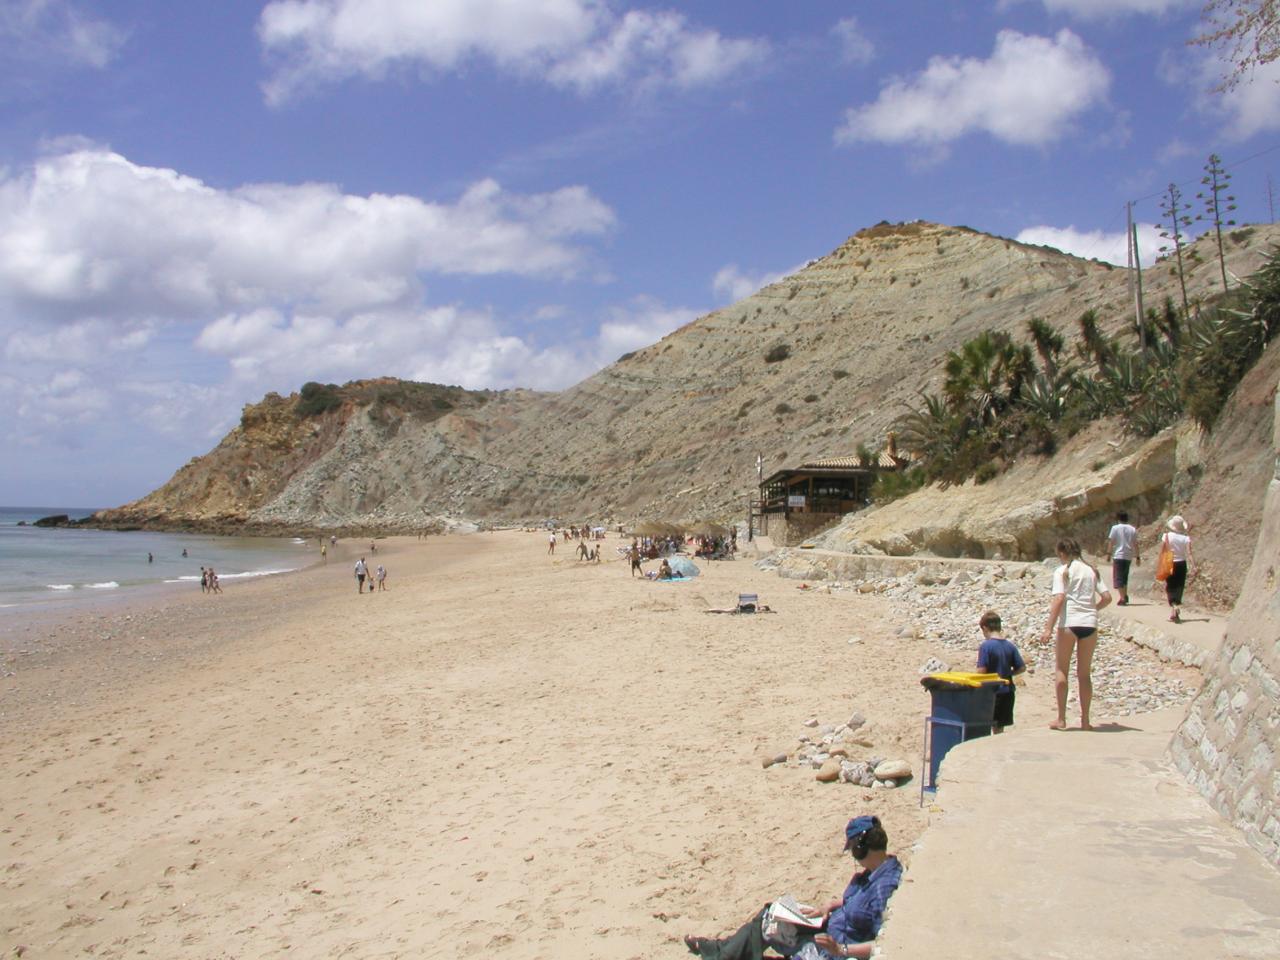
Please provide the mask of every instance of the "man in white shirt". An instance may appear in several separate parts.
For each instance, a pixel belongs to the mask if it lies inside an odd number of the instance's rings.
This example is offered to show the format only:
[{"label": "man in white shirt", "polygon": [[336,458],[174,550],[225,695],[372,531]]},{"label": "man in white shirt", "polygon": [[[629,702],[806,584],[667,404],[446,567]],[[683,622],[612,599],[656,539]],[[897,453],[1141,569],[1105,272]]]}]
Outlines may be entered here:
[{"label": "man in white shirt", "polygon": [[1111,528],[1108,534],[1108,548],[1112,558],[1112,575],[1113,587],[1119,595],[1118,605],[1128,605],[1128,579],[1131,562],[1141,564],[1140,551],[1138,545],[1136,528],[1129,523],[1127,513],[1122,511],[1117,514],[1117,521]]}]

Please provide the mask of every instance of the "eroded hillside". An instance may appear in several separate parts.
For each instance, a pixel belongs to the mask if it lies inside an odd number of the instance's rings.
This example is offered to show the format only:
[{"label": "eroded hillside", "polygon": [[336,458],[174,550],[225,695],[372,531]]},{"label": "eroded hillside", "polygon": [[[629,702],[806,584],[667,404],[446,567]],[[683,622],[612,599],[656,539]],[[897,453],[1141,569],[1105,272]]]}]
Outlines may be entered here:
[{"label": "eroded hillside", "polygon": [[[859,443],[879,446],[888,427],[920,390],[937,384],[945,354],[987,328],[1022,335],[1029,318],[1042,317],[1073,339],[1081,312],[1096,309],[1105,330],[1125,325],[1131,299],[1125,270],[957,227],[914,223],[866,229],[800,271],[727,308],[712,312],[565,391],[548,395],[519,391],[455,396],[452,407],[427,417],[352,395],[341,408],[298,421],[285,414],[296,398],[266,398],[213,452],[190,463],[157,492],[108,515],[111,521],[288,528],[418,529],[439,517],[518,520],[541,517],[741,517],[754,490],[757,453],[768,471],[812,457],[851,454]],[[1227,267],[1239,277],[1252,273],[1280,238],[1277,228],[1250,228],[1231,235]],[[1205,245],[1192,259],[1188,282],[1191,295],[1211,293],[1219,272]],[[1175,289],[1170,268],[1161,264],[1144,275],[1148,304],[1157,304]]]}]

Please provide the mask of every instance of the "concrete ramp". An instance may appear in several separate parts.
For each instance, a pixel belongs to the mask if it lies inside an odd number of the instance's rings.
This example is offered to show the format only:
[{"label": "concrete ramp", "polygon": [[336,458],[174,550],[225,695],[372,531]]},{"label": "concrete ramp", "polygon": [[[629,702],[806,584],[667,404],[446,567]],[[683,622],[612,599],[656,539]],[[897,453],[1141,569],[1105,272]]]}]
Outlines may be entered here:
[{"label": "concrete ramp", "polygon": [[1183,711],[1171,710],[1102,725],[1093,733],[1028,729],[968,742],[950,752],[942,766],[935,818],[914,852],[906,880],[893,901],[880,943],[887,958],[1046,960],[1100,956],[1134,960],[1177,957],[1280,958],[1280,874],[1209,806],[1168,760],[1167,747]]}]

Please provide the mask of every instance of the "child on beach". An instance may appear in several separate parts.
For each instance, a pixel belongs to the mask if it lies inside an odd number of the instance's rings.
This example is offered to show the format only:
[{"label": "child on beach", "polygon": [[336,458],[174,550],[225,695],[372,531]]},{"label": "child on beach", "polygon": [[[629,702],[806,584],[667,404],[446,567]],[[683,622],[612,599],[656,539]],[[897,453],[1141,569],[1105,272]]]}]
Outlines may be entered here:
[{"label": "child on beach", "polygon": [[1013,725],[1013,713],[1015,697],[1015,689],[1012,682],[1013,677],[1025,673],[1026,665],[1019,651],[1013,642],[1000,636],[1002,629],[1002,618],[993,610],[988,610],[981,618],[979,624],[984,639],[979,648],[977,660],[977,672],[995,673],[1010,682],[995,697],[993,733],[1001,733],[1004,727]]},{"label": "child on beach", "polygon": [[377,588],[380,592],[386,589],[385,583],[387,572],[385,568],[382,564],[378,564],[375,572]]}]

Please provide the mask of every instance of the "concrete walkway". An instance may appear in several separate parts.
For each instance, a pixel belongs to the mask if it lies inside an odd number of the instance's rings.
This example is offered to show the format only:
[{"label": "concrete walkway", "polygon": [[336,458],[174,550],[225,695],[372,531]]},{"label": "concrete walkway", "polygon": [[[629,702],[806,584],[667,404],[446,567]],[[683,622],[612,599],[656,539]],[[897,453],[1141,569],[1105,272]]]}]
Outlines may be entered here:
[{"label": "concrete walkway", "polygon": [[1170,609],[1163,601],[1134,597],[1128,605],[1122,607],[1114,604],[1104,608],[1100,615],[1104,628],[1104,634],[1118,634],[1149,648],[1170,659],[1178,660],[1190,666],[1202,667],[1221,648],[1229,618],[1191,607],[1183,607],[1181,623],[1175,624],[1168,621]]},{"label": "concrete walkway", "polygon": [[1280,875],[1195,793],[1167,759],[1166,748],[1184,712],[1180,707],[1103,726],[1093,733],[1024,729],[965,743],[950,752],[942,765],[934,819],[918,846],[903,885],[894,898],[880,946],[887,958],[1046,960],[1100,956],[1122,960],[1181,957],[1280,958]]}]

